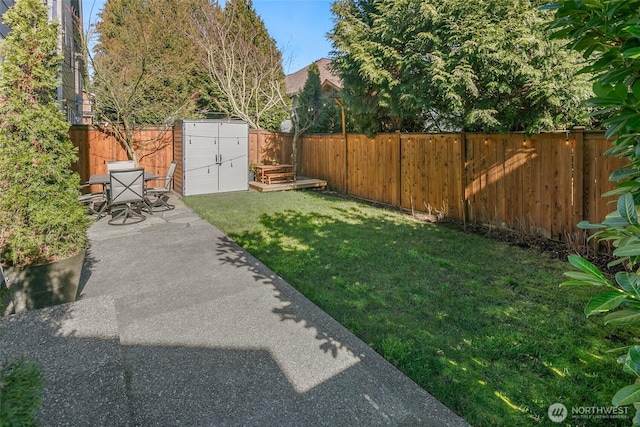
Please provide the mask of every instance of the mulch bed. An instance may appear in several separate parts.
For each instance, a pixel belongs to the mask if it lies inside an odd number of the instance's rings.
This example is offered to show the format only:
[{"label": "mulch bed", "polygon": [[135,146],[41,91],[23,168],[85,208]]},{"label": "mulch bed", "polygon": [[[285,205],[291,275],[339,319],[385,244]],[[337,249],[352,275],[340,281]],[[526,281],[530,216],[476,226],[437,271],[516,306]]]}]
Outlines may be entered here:
[{"label": "mulch bed", "polygon": [[622,269],[619,265],[609,269],[608,264],[615,259],[611,254],[604,251],[596,251],[587,245],[585,241],[575,242],[563,242],[525,233],[483,224],[465,224],[457,220],[446,218],[437,222],[440,225],[467,233],[475,234],[523,248],[534,250],[556,259],[567,260],[567,256],[573,254],[578,254],[590,261],[600,269],[603,273],[610,274],[614,274]]}]

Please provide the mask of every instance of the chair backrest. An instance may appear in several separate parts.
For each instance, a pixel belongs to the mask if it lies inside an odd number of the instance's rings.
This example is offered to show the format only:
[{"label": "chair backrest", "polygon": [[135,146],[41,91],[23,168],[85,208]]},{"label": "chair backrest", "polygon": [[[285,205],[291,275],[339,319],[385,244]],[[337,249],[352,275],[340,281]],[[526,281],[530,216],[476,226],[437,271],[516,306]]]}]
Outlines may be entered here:
[{"label": "chair backrest", "polygon": [[107,164],[107,171],[110,172],[114,170],[131,169],[136,168],[135,161],[131,160],[126,160],[124,161],[108,161]]},{"label": "chair backrest", "polygon": [[144,168],[133,168],[135,169],[115,170],[110,172],[110,204],[120,204],[144,201]]},{"label": "chair backrest", "polygon": [[177,161],[172,161],[169,168],[168,172],[165,178],[165,183],[164,188],[168,190],[170,190],[171,182],[173,179],[177,165]]},{"label": "chair backrest", "polygon": [[0,261],[0,288],[7,287],[8,287],[8,284],[5,278],[1,263],[1,259]]}]

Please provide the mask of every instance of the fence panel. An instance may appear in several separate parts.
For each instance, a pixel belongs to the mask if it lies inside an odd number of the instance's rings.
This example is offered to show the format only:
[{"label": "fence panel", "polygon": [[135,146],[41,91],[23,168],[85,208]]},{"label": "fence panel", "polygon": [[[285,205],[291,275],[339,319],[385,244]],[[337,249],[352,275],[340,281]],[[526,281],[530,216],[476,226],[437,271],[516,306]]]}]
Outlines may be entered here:
[{"label": "fence panel", "polygon": [[431,208],[434,214],[436,210],[443,211],[447,217],[462,219],[463,211],[462,183],[460,179],[462,175],[461,150],[458,135],[447,134],[422,135],[418,134],[402,134],[401,139],[401,206],[405,209],[420,211],[424,212]]},{"label": "fence panel", "polygon": [[610,141],[605,138],[603,133],[599,132],[584,132],[584,190],[585,208],[584,218],[590,222],[594,223],[598,223],[602,221],[608,213],[616,209],[615,203],[617,199],[614,197],[602,198],[601,195],[615,188],[615,183],[608,180],[610,175],[615,170],[624,168],[628,161],[615,157],[602,155],[602,153],[612,146]]},{"label": "fence panel", "polygon": [[472,221],[500,224],[509,228],[539,233],[548,237],[563,238],[565,233],[571,230],[576,222],[575,196],[573,185],[575,181],[573,166],[574,162],[575,134],[569,140],[565,133],[534,134],[531,138],[515,134],[506,135],[492,134],[465,134],[465,197],[468,219]]},{"label": "fence panel", "polygon": [[[330,134],[332,135],[323,135],[318,142],[326,151],[326,156],[323,161],[324,161],[326,166],[325,170],[327,171],[326,176],[331,179],[331,188],[336,191],[346,193],[346,151],[345,140],[342,135]],[[317,177],[312,174],[305,175],[313,178]]]},{"label": "fence panel", "polygon": [[541,175],[544,185],[544,193],[540,195],[547,202],[544,206],[546,211],[542,212],[538,220],[546,230],[550,231],[550,237],[561,241],[566,234],[574,231],[575,224],[580,220],[573,217],[574,190],[573,161],[575,142],[575,134],[563,133],[538,135],[543,149],[541,159]]},{"label": "fence panel", "polygon": [[173,141],[174,159],[178,160],[178,165],[175,172],[174,176],[173,185],[174,190],[183,195],[185,185],[184,178],[184,172],[183,168],[184,162],[184,133],[182,128],[176,131],[174,126]]},{"label": "fence panel", "polygon": [[492,136],[484,135],[465,134],[465,198],[467,205],[468,217],[470,221],[479,222],[495,221],[498,217],[497,208],[498,202],[496,184],[504,175],[504,163],[497,163],[498,152],[502,151]]},{"label": "fence panel", "polygon": [[365,199],[399,206],[401,197],[400,160],[400,134],[381,134],[372,139],[362,135],[348,135],[348,147],[347,162],[349,166],[347,175],[349,194]]},{"label": "fence panel", "polygon": [[297,149],[298,153],[298,175],[305,176],[310,176],[327,180],[330,187],[333,187],[333,177],[329,177],[327,161],[327,156],[328,147],[322,145],[321,140],[319,135],[308,135],[298,139],[298,145]]},{"label": "fence panel", "polygon": [[401,197],[401,166],[400,161],[401,155],[400,151],[401,147],[400,138],[400,133],[388,135],[381,135],[381,141],[376,138],[376,142],[383,145],[383,150],[378,150],[380,153],[374,166],[375,170],[380,171],[381,186],[379,188],[378,197],[386,203],[399,206]]},{"label": "fence panel", "polygon": [[74,145],[78,150],[78,160],[73,166],[74,171],[78,172],[82,182],[86,182],[90,174],[90,169],[91,167],[89,159],[89,152],[87,140],[88,138],[88,126],[71,126],[69,133],[70,138]]},{"label": "fence panel", "polygon": [[299,139],[298,156],[298,175],[326,180],[329,187],[336,191],[346,193],[345,169],[346,153],[345,141],[342,135],[330,134],[319,134],[315,135],[305,135]]},{"label": "fence panel", "polygon": [[264,164],[275,162],[287,164],[291,163],[292,159],[292,135],[274,133],[262,130],[255,130],[251,129],[249,132],[249,164],[261,163]]},{"label": "fence panel", "polygon": [[[127,154],[109,129],[101,130],[92,126],[80,126],[71,126],[70,136],[79,150],[79,158],[77,169],[83,182],[88,180],[90,175],[97,174],[103,174],[107,172],[106,163],[113,160],[127,160]],[[134,145],[138,156],[139,164],[147,170],[161,176],[166,175],[170,164],[174,157],[173,150],[174,144],[172,130],[159,127],[148,127],[141,130],[136,131],[134,135]],[[97,187],[91,191],[100,191]]]}]

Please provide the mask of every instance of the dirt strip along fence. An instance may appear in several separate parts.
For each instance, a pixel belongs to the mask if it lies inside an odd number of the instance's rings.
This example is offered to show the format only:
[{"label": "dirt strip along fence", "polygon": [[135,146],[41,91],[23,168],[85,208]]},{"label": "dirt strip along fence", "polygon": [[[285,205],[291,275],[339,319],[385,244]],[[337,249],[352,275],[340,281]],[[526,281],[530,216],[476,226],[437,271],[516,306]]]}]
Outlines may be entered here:
[{"label": "dirt strip along fence", "polygon": [[[615,198],[602,199],[600,195],[614,188],[608,178],[611,172],[624,166],[623,160],[601,154],[611,146],[602,132],[576,130],[532,135],[452,133],[448,134],[380,134],[372,138],[356,134],[336,134],[304,135],[298,142],[298,175],[326,180],[332,190],[355,197],[399,207],[407,211],[442,213],[447,217],[471,223],[490,224],[559,240],[566,240],[569,234],[577,234],[576,224],[584,219],[598,223],[615,208]],[[106,173],[106,161],[127,159],[126,153],[111,135],[89,126],[73,126],[70,134],[79,150],[78,171],[85,182],[91,174]],[[292,135],[250,130],[249,138],[249,163],[292,163]],[[136,135],[139,141],[158,140],[138,153],[142,167],[159,175],[165,175],[174,156],[173,132],[162,133],[161,128],[148,128]]]}]

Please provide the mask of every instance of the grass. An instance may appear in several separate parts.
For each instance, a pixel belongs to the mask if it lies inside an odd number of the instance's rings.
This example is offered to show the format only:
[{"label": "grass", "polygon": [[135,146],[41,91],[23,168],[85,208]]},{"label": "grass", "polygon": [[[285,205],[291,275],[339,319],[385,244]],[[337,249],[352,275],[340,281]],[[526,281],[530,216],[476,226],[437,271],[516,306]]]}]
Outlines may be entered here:
[{"label": "grass", "polygon": [[36,415],[42,405],[45,380],[40,369],[35,363],[21,359],[9,361],[5,360],[0,365],[0,426],[37,426]]},{"label": "grass", "polygon": [[[606,351],[626,344],[633,336],[632,330],[614,330],[603,326],[602,318],[584,318],[583,307],[598,289],[558,287],[570,265],[536,252],[417,220],[396,212],[317,193],[297,191],[277,193],[249,192],[187,197],[184,201],[204,218],[214,224],[451,409],[476,426],[507,426],[553,425],[546,414],[551,403],[562,402],[571,412],[573,407],[608,407],[616,390],[634,381],[615,361],[616,355]],[[588,420],[587,425],[631,425],[632,409],[625,420]]]}]

